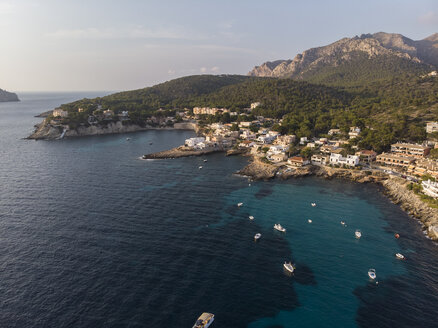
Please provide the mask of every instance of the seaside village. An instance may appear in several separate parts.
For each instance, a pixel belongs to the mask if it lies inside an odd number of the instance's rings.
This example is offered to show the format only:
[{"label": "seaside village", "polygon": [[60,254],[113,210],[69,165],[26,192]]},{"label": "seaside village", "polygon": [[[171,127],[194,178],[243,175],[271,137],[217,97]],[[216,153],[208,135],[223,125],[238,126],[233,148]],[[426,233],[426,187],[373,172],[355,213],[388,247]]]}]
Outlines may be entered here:
[{"label": "seaside village", "polygon": [[[274,124],[281,125],[282,120],[278,120],[257,116],[256,120],[248,121],[243,120],[253,109],[259,106],[261,102],[255,102],[242,113],[233,112],[224,108],[196,107],[192,110],[177,111],[175,117],[159,116],[153,116],[146,121],[146,127],[172,127],[182,129],[196,129],[202,137],[196,137],[185,140],[185,149],[199,151],[229,150],[242,153],[246,152],[266,163],[282,167],[289,171],[309,165],[328,166],[339,168],[376,170],[380,170],[392,175],[396,175],[414,182],[421,182],[423,193],[434,198],[438,198],[438,171],[438,161],[430,158],[431,149],[438,149],[438,142],[425,140],[423,144],[399,143],[391,144],[391,151],[378,154],[374,150],[359,149],[354,145],[350,147],[354,154],[348,154],[345,146],[349,144],[350,140],[359,136],[361,132],[360,127],[350,126],[348,133],[339,129],[330,129],[324,137],[317,137],[309,139],[305,137],[298,138],[294,135],[282,135],[271,128]],[[103,110],[100,105],[97,111],[100,115],[90,115],[87,122],[92,125],[102,121],[129,121],[129,111],[122,111],[115,113],[110,110]],[[215,123],[199,126],[200,119],[210,116],[229,112],[230,117],[239,116],[236,123]],[[61,109],[55,109],[52,114],[53,118],[51,124],[61,126],[70,113]],[[438,132],[438,122],[428,122],[425,127],[427,133],[433,133]],[[78,112],[84,111],[79,107]]]},{"label": "seaside village", "polygon": [[[196,137],[185,140],[185,146],[193,150],[226,149],[236,149],[247,152],[265,162],[273,165],[287,167],[287,171],[309,165],[328,166],[339,168],[358,169],[375,169],[413,181],[422,183],[423,192],[430,197],[438,198],[438,185],[435,181],[438,177],[438,161],[428,158],[431,150],[438,147],[438,143],[431,141],[426,141],[422,144],[417,144],[397,142],[391,145],[390,151],[379,154],[372,150],[360,149],[353,145],[354,154],[348,154],[343,146],[348,144],[350,140],[359,136],[361,132],[360,127],[351,126],[347,135],[339,129],[332,129],[326,132],[328,137],[312,138],[302,137],[298,139],[295,135],[284,135],[264,126],[271,126],[276,123],[281,124],[281,120],[274,120],[257,116],[257,120],[226,124],[214,123],[207,125],[203,130],[205,137]],[[198,119],[200,115],[214,115],[228,110],[226,109],[194,107],[193,112],[194,118]],[[438,122],[428,122],[425,127],[427,133],[438,132]],[[250,110],[256,107],[261,103],[252,103]],[[234,116],[238,113],[229,113]]]}]

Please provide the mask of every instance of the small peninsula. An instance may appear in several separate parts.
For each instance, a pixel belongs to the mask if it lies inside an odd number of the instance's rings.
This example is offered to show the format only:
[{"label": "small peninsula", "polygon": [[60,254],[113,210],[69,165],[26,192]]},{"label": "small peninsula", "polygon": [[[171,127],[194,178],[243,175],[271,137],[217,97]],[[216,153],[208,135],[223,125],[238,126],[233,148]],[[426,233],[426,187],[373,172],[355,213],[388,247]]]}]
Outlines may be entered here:
[{"label": "small peninsula", "polygon": [[0,102],[14,102],[19,101],[17,94],[0,89]]}]

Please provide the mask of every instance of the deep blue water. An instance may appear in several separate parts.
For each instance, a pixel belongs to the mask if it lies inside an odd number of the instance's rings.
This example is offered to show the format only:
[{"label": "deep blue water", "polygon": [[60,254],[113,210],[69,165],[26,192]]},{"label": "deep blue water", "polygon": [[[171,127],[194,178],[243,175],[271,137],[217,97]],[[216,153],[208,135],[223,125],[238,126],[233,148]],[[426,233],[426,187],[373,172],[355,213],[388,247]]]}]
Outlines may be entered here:
[{"label": "deep blue water", "polygon": [[[21,103],[0,103],[0,327],[191,327],[199,314],[205,311],[216,313],[215,327],[437,327],[438,305],[438,247],[424,237],[418,224],[385,198],[376,186],[310,178],[286,181],[252,182],[232,174],[247,163],[245,158],[217,154],[202,158],[145,161],[138,159],[142,154],[174,147],[193,134],[188,131],[150,131],[125,135],[112,135],[47,142],[23,140],[40,119],[32,116],[74,99],[104,94],[20,94]],[[292,277],[283,273],[282,262],[292,260],[298,268]],[[376,268],[379,284],[371,283],[366,273],[369,268]],[[274,231],[271,226],[279,221],[288,231],[284,234]],[[397,261],[393,255],[398,252],[405,254],[408,261]],[[360,241],[353,237],[357,228],[364,234]],[[254,243],[253,235],[262,232],[261,241]],[[402,235],[397,241],[393,236],[396,231]],[[256,216],[254,221],[247,220],[249,215]]]}]

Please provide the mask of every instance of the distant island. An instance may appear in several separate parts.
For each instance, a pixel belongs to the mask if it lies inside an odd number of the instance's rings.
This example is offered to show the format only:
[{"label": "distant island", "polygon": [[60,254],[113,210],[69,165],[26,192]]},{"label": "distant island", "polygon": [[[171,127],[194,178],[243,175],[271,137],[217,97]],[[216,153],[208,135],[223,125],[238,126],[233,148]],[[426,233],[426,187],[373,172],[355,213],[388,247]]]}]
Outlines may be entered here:
[{"label": "distant island", "polygon": [[0,102],[8,102],[19,101],[17,94],[0,89]]}]

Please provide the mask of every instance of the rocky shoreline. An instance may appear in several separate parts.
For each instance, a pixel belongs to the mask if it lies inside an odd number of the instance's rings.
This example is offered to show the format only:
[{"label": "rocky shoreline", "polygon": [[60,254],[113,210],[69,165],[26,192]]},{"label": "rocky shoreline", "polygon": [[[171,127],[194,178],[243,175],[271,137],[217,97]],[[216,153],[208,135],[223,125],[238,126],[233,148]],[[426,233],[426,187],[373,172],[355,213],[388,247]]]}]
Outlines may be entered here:
[{"label": "rocky shoreline", "polygon": [[374,170],[374,171],[345,169],[311,165],[293,169],[287,168],[266,163],[257,158],[254,158],[249,164],[235,174],[249,177],[255,180],[267,180],[275,178],[284,179],[312,176],[321,177],[327,179],[339,178],[345,179],[359,183],[377,183],[383,187],[383,192],[391,201],[400,206],[400,208],[417,219],[422,223],[423,229],[429,238],[438,242],[438,209],[432,208],[423,202],[417,194],[407,188],[409,182],[401,178],[391,176],[383,172]]},{"label": "rocky shoreline", "polygon": [[[112,122],[106,125],[102,125],[80,126],[75,129],[69,129],[63,126],[57,126],[50,124],[45,119],[42,123],[35,125],[35,131],[25,139],[44,140],[54,140],[66,137],[78,137],[98,135],[127,133],[150,130],[195,130],[185,125],[174,127],[164,127],[160,128],[150,127],[144,127],[133,124],[122,124],[122,122]],[[65,129],[65,133],[63,133]]]}]

